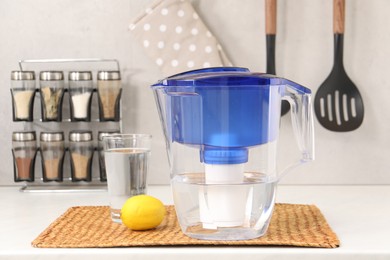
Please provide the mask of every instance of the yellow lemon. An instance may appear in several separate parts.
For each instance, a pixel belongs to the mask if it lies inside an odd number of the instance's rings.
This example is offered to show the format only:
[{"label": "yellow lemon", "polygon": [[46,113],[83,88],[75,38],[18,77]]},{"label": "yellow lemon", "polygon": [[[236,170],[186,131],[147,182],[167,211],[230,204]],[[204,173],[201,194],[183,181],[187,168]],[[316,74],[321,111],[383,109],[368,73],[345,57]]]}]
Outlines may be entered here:
[{"label": "yellow lemon", "polygon": [[133,230],[146,230],[151,229],[157,227],[161,223],[165,216],[166,212],[165,208],[162,202],[158,199],[154,197],[147,195],[138,195],[130,198],[125,202],[121,210],[121,219],[123,224],[129,228]]}]

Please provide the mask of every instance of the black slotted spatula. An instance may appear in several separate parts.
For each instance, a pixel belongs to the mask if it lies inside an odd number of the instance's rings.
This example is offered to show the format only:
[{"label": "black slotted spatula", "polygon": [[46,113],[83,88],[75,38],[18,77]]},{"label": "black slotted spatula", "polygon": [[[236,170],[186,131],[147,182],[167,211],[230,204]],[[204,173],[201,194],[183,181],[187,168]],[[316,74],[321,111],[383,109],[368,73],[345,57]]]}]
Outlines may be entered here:
[{"label": "black slotted spatula", "polygon": [[[266,73],[269,74],[276,75],[275,62],[275,52],[276,30],[276,26],[277,0],[265,0],[265,9],[266,17],[265,21],[266,37],[266,48],[267,54],[266,69]],[[288,101],[282,99],[281,115],[285,114],[289,111],[290,107]]]},{"label": "black slotted spatula", "polygon": [[345,10],[345,0],[333,0],[333,19],[334,41],[334,63],[331,73],[319,88],[315,96],[314,107],[317,118],[321,125],[327,129],[338,132],[343,132],[352,131],[358,128],[363,123],[364,111],[363,100],[357,88],[346,73],[343,64],[343,45]]}]

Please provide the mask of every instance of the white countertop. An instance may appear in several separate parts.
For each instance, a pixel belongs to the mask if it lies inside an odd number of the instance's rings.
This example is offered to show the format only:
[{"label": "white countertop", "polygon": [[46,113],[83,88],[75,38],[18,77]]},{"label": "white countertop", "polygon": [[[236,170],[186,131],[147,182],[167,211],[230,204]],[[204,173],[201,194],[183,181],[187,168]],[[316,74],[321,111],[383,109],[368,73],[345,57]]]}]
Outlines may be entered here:
[{"label": "white countertop", "polygon": [[[277,202],[307,204],[315,204],[321,210],[331,227],[338,236],[341,242],[341,247],[332,249],[282,247],[176,247],[130,248],[86,249],[51,249],[33,248],[30,243],[52,222],[70,207],[82,205],[108,205],[108,196],[106,191],[97,191],[66,193],[62,192],[50,193],[21,193],[18,187],[0,187],[0,259],[70,259],[74,260],[83,259],[92,259],[96,260],[112,258],[116,260],[123,259],[154,259],[158,256],[158,260],[173,259],[213,259],[216,255],[221,256],[225,259],[267,259],[290,260],[297,259],[301,260],[310,259],[390,259],[390,186],[318,186],[296,185],[279,185],[277,193]],[[159,198],[166,204],[173,204],[169,186],[149,186],[148,193]]]}]

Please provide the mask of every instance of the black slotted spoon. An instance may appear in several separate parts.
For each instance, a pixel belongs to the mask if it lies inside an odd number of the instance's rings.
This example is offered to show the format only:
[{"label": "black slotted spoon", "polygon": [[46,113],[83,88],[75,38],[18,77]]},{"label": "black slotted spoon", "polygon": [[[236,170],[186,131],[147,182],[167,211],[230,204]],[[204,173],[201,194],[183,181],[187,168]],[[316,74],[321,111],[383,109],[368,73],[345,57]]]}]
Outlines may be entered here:
[{"label": "black slotted spoon", "polygon": [[[267,56],[266,65],[266,73],[269,74],[276,75],[275,62],[275,52],[276,30],[276,26],[277,0],[265,0],[265,9],[266,17],[265,21],[266,31],[266,58]],[[282,117],[288,112],[290,108],[288,101],[282,99],[281,112]]]},{"label": "black slotted spoon", "polygon": [[314,105],[315,113],[320,124],[327,129],[338,132],[343,132],[352,131],[358,128],[363,123],[364,111],[363,100],[357,88],[346,73],[343,63],[343,44],[344,28],[345,0],[333,0],[333,14],[334,46],[334,63],[331,73],[319,88],[315,96]]}]

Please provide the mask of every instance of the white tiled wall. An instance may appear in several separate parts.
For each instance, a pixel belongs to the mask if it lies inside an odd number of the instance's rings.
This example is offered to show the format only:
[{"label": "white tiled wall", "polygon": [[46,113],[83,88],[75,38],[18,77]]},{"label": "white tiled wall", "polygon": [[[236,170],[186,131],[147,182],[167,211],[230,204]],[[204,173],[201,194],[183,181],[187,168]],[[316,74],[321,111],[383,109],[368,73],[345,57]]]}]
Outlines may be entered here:
[{"label": "white tiled wall", "polygon": [[[17,61],[21,59],[60,58],[85,58],[89,57],[116,58],[121,62],[125,90],[123,97],[123,128],[125,132],[149,133],[154,136],[150,177],[150,183],[168,183],[169,175],[163,137],[152,93],[148,86],[162,77],[157,66],[145,54],[144,50],[132,37],[127,27],[130,19],[144,9],[151,1],[147,0],[63,0],[59,1],[43,0],[0,0],[0,7],[0,161],[0,185],[13,185],[11,146],[11,132],[23,129],[23,124],[12,122],[9,71],[17,69]],[[390,0],[347,0],[344,64],[349,75],[358,87],[363,97],[366,112],[363,124],[358,130],[347,133],[328,132],[315,121],[317,158],[314,163],[298,168],[284,179],[283,183],[362,184],[390,184],[389,166],[390,150],[390,81],[389,77],[390,37],[389,18]],[[332,17],[332,0],[278,0],[278,22],[276,62],[277,74],[300,83],[312,89],[314,93],[331,70],[333,55]],[[234,65],[247,67],[254,71],[265,71],[264,0],[193,0],[193,5],[209,28],[218,38]],[[282,118],[281,142],[287,142],[280,153],[284,159],[296,151],[292,135],[289,115]]]}]

